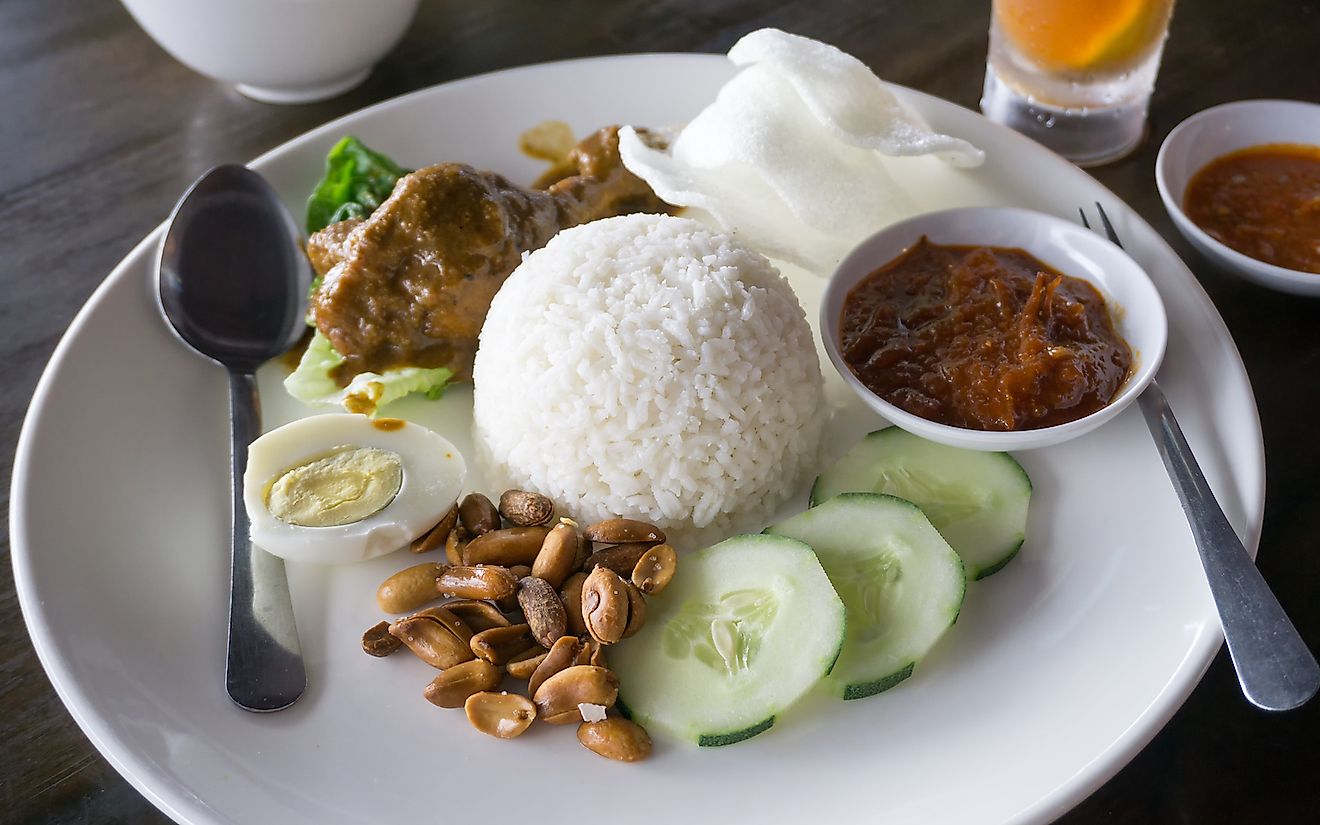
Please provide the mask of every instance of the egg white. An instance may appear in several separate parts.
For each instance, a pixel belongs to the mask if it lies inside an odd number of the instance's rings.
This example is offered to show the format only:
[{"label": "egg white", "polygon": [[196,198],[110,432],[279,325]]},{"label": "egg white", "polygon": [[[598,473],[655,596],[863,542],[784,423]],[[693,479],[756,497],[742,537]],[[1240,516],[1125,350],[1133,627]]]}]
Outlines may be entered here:
[{"label": "egg white", "polygon": [[[367,416],[356,414],[324,414],[297,420],[264,434],[250,444],[244,480],[244,503],[249,517],[251,539],[258,547],[287,560],[319,564],[341,564],[366,560],[399,549],[436,524],[453,505],[462,489],[466,472],[465,461],[451,441],[424,427],[406,421],[396,429],[386,429]],[[303,527],[284,522],[271,513],[265,500],[271,484],[288,470],[342,447],[375,447],[396,453],[403,463],[402,484],[392,501],[370,516],[345,525],[329,527]]]}]

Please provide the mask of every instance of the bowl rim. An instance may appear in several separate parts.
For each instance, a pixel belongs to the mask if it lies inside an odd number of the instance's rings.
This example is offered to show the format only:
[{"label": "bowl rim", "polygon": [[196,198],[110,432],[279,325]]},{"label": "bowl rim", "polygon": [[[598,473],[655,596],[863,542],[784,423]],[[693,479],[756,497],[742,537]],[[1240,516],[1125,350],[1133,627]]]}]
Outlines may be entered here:
[{"label": "bowl rim", "polygon": [[[820,303],[819,322],[825,351],[836,371],[853,392],[891,423],[924,438],[952,446],[993,451],[1029,449],[1057,444],[1085,434],[1115,417],[1153,382],[1167,348],[1168,320],[1162,297],[1144,268],[1124,250],[1101,235],[1056,215],[1018,207],[994,206],[973,206],[927,211],[890,224],[866,237],[843,257],[830,276]],[[857,259],[881,237],[911,231],[912,227],[934,220],[953,219],[972,214],[1009,214],[1020,220],[1049,223],[1092,236],[1124,260],[1153,298],[1151,305],[1156,323],[1152,325],[1152,346],[1140,349],[1139,361],[1117,393],[1105,406],[1079,419],[1047,427],[1006,431],[976,430],[933,421],[907,411],[887,401],[866,387],[843,360],[837,337],[838,319],[830,307],[841,307],[849,291],[870,272],[902,254],[862,266]],[[1084,275],[1072,274],[1094,286],[1105,298],[1112,320],[1116,320],[1113,307],[1119,304],[1105,288]],[[844,279],[840,274],[855,268],[860,273]],[[1025,248],[1028,253],[1035,255],[1040,251]]]},{"label": "bowl rim", "polygon": [[[1276,107],[1311,112],[1320,119],[1320,103],[1280,98],[1254,98],[1223,103],[1204,109],[1189,116],[1176,125],[1162,141],[1155,163],[1155,181],[1166,210],[1184,234],[1222,258],[1233,270],[1248,270],[1252,277],[1275,279],[1290,284],[1320,290],[1320,274],[1287,268],[1258,259],[1230,247],[1207,233],[1189,217],[1183,209],[1182,198],[1185,194],[1185,186],[1176,198],[1169,180],[1170,157],[1181,151],[1188,132],[1197,124],[1230,116],[1241,117],[1243,110]],[[1228,153],[1220,153],[1208,163]],[[1207,165],[1202,164],[1197,173]]]}]

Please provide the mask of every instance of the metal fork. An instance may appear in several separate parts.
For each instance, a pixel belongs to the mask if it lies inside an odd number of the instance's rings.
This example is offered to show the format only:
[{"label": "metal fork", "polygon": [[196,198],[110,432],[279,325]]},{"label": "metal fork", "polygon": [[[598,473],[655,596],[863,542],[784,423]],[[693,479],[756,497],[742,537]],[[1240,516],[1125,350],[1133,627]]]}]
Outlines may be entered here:
[{"label": "metal fork", "polygon": [[[1277,601],[1219,506],[1159,385],[1153,380],[1137,400],[1185,512],[1214,599],[1226,641],[1243,693],[1250,702],[1265,710],[1280,711],[1298,708],[1320,689],[1320,666]],[[1108,239],[1121,248],[1122,244],[1102,206],[1095,204]],[[1084,226],[1092,228],[1083,209],[1078,209]]]}]

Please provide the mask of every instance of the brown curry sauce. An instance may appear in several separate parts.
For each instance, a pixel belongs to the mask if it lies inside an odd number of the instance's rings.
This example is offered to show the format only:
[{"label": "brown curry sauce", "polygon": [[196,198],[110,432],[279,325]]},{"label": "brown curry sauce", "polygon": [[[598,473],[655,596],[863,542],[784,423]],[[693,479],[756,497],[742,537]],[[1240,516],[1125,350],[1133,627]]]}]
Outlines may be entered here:
[{"label": "brown curry sauce", "polygon": [[886,401],[925,419],[969,429],[1002,431],[1034,429],[1075,421],[1109,404],[1131,372],[1132,351],[1114,329],[1103,296],[1088,282],[1059,273],[1019,248],[937,245],[923,238],[908,251],[862,279],[845,297],[839,327],[842,357],[861,382]]},{"label": "brown curry sauce", "polygon": [[[308,238],[306,249],[314,269],[324,280],[310,302],[316,325],[344,361],[332,372],[339,386],[347,386],[356,375],[399,367],[449,368],[455,380],[469,380],[481,327],[493,297],[526,252],[542,247],[561,229],[607,217],[638,212],[662,212],[668,209],[645,182],[624,169],[618,147],[618,127],[604,127],[580,141],[554,173],[537,181],[542,188],[521,188],[500,175],[451,162],[422,168],[399,179],[390,197],[366,219],[333,224]],[[374,400],[366,399],[364,409],[374,407]]]}]

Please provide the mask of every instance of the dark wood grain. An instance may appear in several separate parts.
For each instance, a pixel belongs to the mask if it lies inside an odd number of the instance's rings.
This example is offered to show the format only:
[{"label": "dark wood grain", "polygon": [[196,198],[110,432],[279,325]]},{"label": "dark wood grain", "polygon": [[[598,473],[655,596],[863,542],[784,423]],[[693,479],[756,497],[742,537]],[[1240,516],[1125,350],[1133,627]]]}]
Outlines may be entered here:
[{"label": "dark wood grain", "polygon": [[[882,76],[974,108],[980,94],[989,0],[801,0],[775,4],[736,0],[678,0],[426,2],[405,39],[362,87],[336,100],[300,107],[273,107],[249,101],[171,61],[112,0],[0,0],[0,226],[4,227],[0,420],[0,472],[8,479],[21,420],[41,370],[68,322],[109,270],[164,217],[185,185],[213,163],[250,158],[320,123],[387,97],[472,74],[521,64],[601,54],[646,51],[723,51],[748,30],[769,24],[831,42],[863,58]],[[1320,403],[1320,303],[1268,292],[1213,269],[1176,236],[1152,184],[1154,157],[1161,139],[1180,119],[1218,102],[1251,97],[1287,97],[1320,102],[1320,7],[1295,0],[1185,0],[1177,11],[1151,113],[1150,137],[1136,154],[1094,173],[1153,224],[1191,264],[1223,315],[1244,357],[1257,395],[1267,447],[1268,495],[1259,565],[1307,640],[1320,640],[1320,488],[1314,483],[1320,448],[1313,426]],[[1299,823],[1320,821],[1320,703],[1277,717],[1254,710],[1241,699],[1230,664],[1222,652],[1184,707],[1127,768],[1063,819],[1064,823]],[[50,688],[22,624],[8,563],[0,569],[0,822],[160,824],[169,821],[117,775],[87,741]]]}]

